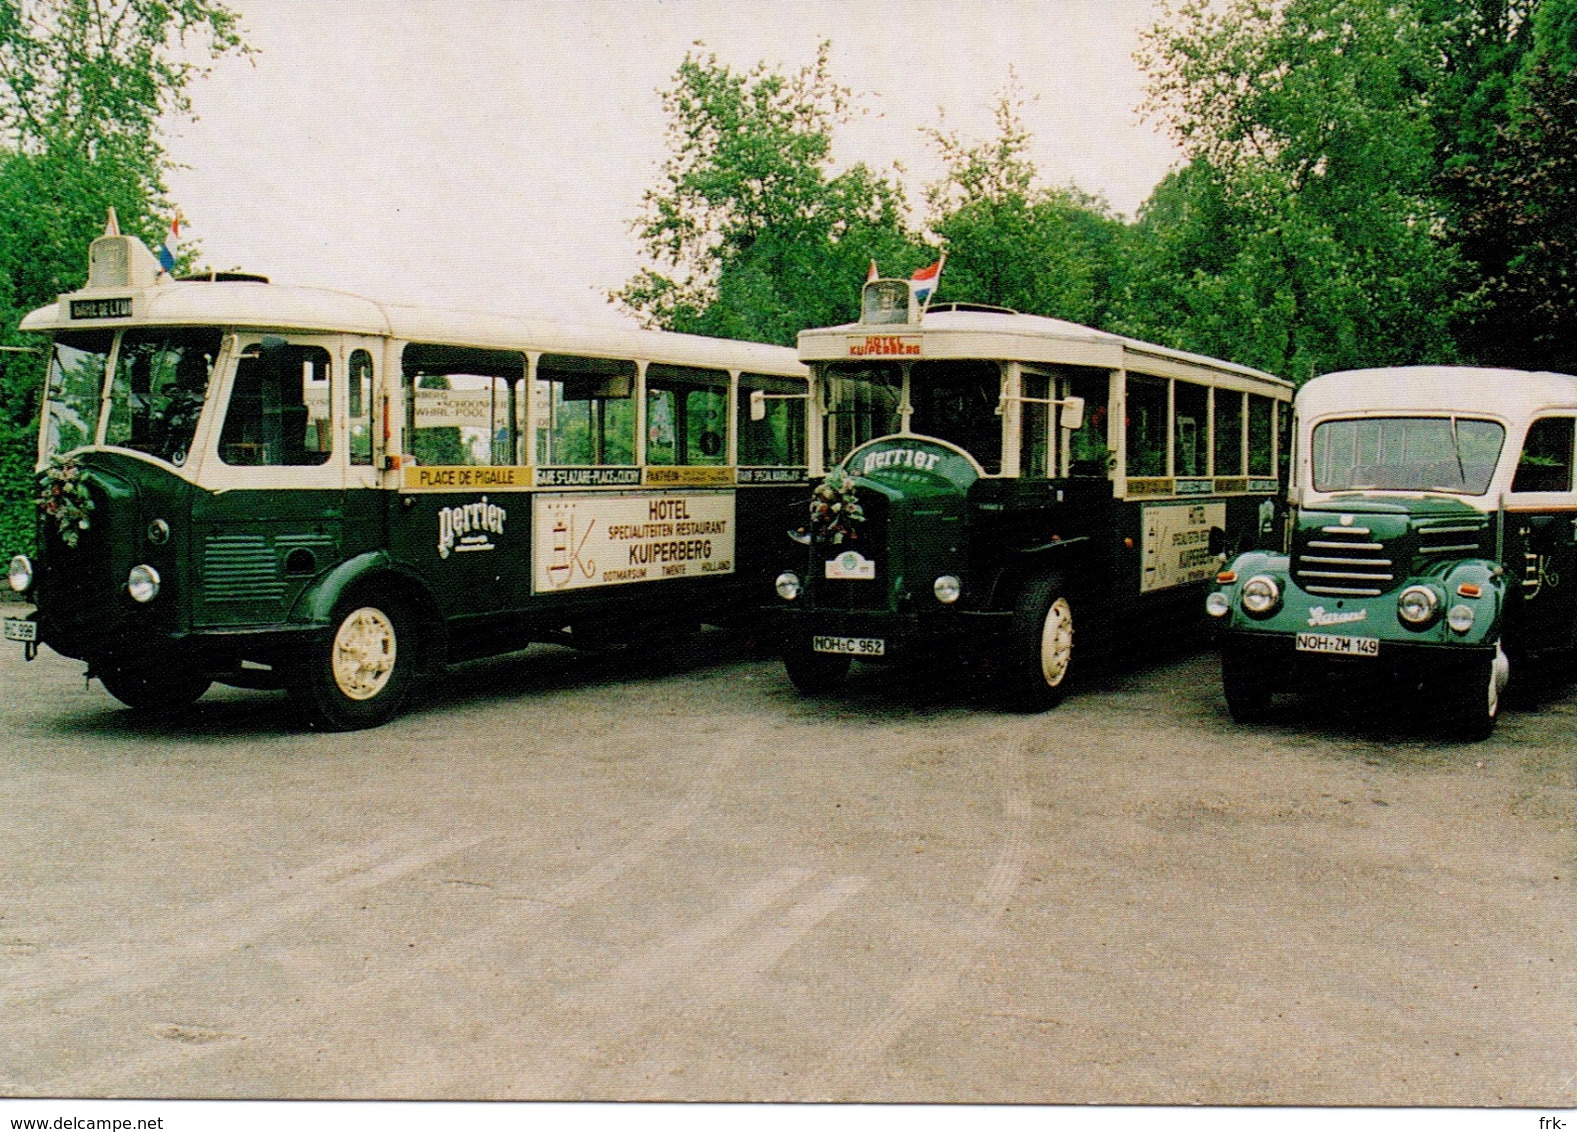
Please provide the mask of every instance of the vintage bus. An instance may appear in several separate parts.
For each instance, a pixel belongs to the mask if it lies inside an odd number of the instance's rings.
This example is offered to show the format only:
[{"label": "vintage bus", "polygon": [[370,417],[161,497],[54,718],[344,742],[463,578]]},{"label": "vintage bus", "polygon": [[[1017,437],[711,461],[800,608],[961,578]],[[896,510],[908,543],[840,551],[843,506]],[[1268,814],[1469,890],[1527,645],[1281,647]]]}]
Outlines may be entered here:
[{"label": "vintage bus", "polygon": [[5,637],[81,659],[115,697],[136,708],[168,709],[195,701],[212,683],[291,689],[313,724],[334,729],[376,725],[394,714],[418,677],[447,661],[513,650],[539,640],[581,645],[725,620],[769,604],[784,530],[802,510],[807,488],[807,372],[788,348],[630,329],[603,331],[390,306],[334,291],[280,286],[240,273],[174,281],[136,238],[111,234],[92,243],[87,286],[25,317],[23,329],[53,336],[37,451],[43,483],[36,556],[12,559],[9,584],[37,605],[31,618],[6,620]]},{"label": "vintage bus", "polygon": [[1027,710],[1049,707],[1064,695],[1078,648],[1105,649],[1134,631],[1203,620],[1198,604],[1225,555],[1274,537],[1281,436],[1292,385],[1266,373],[1061,321],[964,303],[920,308],[906,280],[874,280],[864,287],[860,322],[801,333],[800,357],[811,366],[813,473],[822,476],[798,535],[804,546],[776,580],[788,675],[807,695],[837,688],[854,660],[883,662],[927,653],[949,657],[967,649],[985,661],[1010,703]]},{"label": "vintage bus", "polygon": [[1290,493],[1293,509],[1289,546],[1240,556],[1220,574],[1206,608],[1223,626],[1222,675],[1227,706],[1237,720],[1263,718],[1277,692],[1307,686],[1319,675],[1339,675],[1393,691],[1424,687],[1434,716],[1467,741],[1487,738],[1496,723],[1502,691],[1511,675],[1541,655],[1570,656],[1577,630],[1577,376],[1454,367],[1409,367],[1330,374],[1308,382],[1297,394]]}]

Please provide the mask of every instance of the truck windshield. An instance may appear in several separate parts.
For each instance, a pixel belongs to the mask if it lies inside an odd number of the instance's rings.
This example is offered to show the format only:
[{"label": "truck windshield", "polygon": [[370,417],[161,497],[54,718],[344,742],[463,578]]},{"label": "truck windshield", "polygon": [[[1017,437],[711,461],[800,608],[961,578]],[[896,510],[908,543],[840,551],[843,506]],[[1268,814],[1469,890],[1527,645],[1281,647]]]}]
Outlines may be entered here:
[{"label": "truck windshield", "polygon": [[1385,417],[1328,421],[1317,425],[1312,434],[1314,486],[1317,491],[1368,490],[1422,490],[1481,495],[1488,489],[1505,437],[1505,429],[1494,421],[1448,417]]},{"label": "truck windshield", "polygon": [[872,439],[897,433],[901,426],[900,408],[903,374],[899,364],[887,362],[869,363],[834,363],[824,369],[827,413],[825,428],[828,460],[835,464],[856,447]]},{"label": "truck windshield", "polygon": [[185,463],[205,397],[222,336],[217,329],[129,330],[124,335],[115,368],[105,443],[143,452],[178,466]]},{"label": "truck windshield", "polygon": [[65,332],[56,337],[48,371],[46,405],[43,421],[44,452],[46,456],[62,454],[95,442],[100,409],[104,376],[113,339],[113,331]]}]

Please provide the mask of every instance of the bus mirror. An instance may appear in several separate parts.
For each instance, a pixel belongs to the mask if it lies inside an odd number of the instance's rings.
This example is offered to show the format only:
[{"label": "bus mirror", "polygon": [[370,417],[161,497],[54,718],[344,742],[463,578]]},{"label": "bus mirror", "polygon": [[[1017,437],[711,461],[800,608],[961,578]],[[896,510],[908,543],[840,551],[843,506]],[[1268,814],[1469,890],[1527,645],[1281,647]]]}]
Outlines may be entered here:
[{"label": "bus mirror", "polygon": [[764,391],[759,389],[750,391],[749,400],[750,420],[755,421],[762,421],[766,415],[766,397]]},{"label": "bus mirror", "polygon": [[1061,401],[1060,427],[1065,430],[1078,430],[1083,426],[1085,405],[1083,397],[1071,396]]}]

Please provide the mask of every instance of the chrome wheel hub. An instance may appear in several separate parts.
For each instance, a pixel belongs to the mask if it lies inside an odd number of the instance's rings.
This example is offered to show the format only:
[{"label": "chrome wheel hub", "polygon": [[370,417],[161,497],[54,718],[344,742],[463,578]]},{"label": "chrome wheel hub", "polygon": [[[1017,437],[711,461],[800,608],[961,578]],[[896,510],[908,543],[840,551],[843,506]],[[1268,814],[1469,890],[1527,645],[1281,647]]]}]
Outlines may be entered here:
[{"label": "chrome wheel hub", "polygon": [[364,607],[354,611],[343,620],[334,638],[331,659],[333,677],[338,688],[349,699],[360,701],[371,699],[384,690],[393,673],[397,652],[397,644],[393,623],[384,611],[371,607]]}]

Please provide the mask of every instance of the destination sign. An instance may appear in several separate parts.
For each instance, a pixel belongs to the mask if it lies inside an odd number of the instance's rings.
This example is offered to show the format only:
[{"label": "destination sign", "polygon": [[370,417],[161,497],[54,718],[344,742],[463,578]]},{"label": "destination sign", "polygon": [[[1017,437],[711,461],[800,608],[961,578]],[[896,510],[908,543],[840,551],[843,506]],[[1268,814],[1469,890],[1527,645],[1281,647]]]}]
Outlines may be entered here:
[{"label": "destination sign", "polygon": [[896,356],[919,356],[921,352],[921,341],[919,337],[893,335],[865,335],[848,338],[848,357]]},{"label": "destination sign", "polygon": [[70,304],[70,319],[93,319],[126,318],[132,316],[132,299],[128,297],[120,298],[72,300]]},{"label": "destination sign", "polygon": [[808,478],[808,469],[801,467],[783,467],[781,468],[738,468],[737,473],[737,482],[742,485],[755,484],[798,484],[806,482]]},{"label": "destination sign", "polygon": [[535,485],[541,487],[638,486],[642,483],[642,469],[637,467],[538,467],[535,471]]}]

